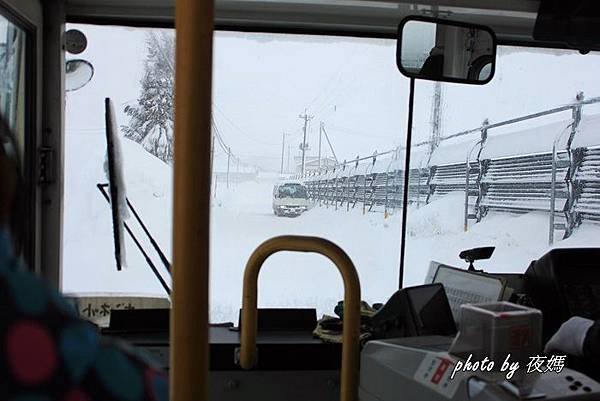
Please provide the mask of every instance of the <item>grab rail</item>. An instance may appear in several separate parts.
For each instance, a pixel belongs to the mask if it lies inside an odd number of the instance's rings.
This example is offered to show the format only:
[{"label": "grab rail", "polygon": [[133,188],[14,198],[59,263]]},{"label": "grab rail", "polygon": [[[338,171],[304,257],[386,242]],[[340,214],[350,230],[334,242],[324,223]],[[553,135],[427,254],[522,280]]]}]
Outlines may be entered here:
[{"label": "grab rail", "polygon": [[243,284],[243,294],[241,318],[241,346],[239,358],[240,366],[244,369],[250,369],[254,367],[257,361],[256,337],[257,333],[257,298],[258,276],[262,265],[269,256],[279,251],[308,252],[318,253],[327,257],[335,264],[343,278],[344,286],[344,309],[343,320],[340,401],[358,401],[359,349],[360,323],[360,284],[357,272],[352,261],[342,249],[330,241],[321,238],[301,236],[278,236],[270,239],[259,245],[250,257],[246,265]]}]

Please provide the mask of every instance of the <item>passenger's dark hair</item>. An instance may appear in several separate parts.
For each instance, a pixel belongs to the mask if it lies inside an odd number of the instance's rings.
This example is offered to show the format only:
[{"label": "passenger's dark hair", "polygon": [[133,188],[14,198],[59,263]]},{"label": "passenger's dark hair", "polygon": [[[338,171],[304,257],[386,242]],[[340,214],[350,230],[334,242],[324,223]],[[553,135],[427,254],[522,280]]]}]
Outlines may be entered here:
[{"label": "passenger's dark hair", "polygon": [[[11,171],[0,171],[0,186],[8,185],[8,179],[14,180],[13,194],[8,193],[4,195],[12,196],[12,202],[8,211],[8,217],[7,221],[13,243],[15,253],[21,253],[24,239],[24,232],[27,224],[26,217],[24,212],[26,203],[24,192],[24,185],[21,172],[21,162],[15,136],[2,115],[0,115],[0,158],[4,158],[7,166],[15,166]],[[5,198],[0,200],[6,202]]]}]

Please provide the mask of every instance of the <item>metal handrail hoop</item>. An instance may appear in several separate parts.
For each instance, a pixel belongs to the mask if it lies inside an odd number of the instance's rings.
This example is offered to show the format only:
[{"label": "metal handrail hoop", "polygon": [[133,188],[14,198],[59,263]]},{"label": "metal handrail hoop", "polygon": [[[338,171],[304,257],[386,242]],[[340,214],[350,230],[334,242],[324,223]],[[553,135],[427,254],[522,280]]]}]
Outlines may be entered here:
[{"label": "metal handrail hoop", "polygon": [[343,279],[344,287],[344,309],[343,320],[340,401],[358,401],[360,315],[360,303],[361,295],[359,278],[353,263],[349,257],[340,247],[329,241],[321,238],[301,236],[278,236],[270,239],[260,244],[251,255],[246,265],[244,275],[241,320],[241,345],[239,357],[240,366],[244,369],[251,369],[256,365],[257,359],[256,339],[257,335],[257,316],[258,278],[260,270],[267,258],[273,254],[281,251],[304,252],[311,252],[318,253],[330,259],[337,267]]}]

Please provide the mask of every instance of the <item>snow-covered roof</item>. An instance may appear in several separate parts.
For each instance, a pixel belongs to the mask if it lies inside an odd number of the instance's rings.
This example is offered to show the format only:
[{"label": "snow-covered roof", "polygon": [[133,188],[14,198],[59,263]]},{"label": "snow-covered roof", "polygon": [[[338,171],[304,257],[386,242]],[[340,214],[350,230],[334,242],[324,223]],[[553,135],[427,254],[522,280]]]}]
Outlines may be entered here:
[{"label": "snow-covered roof", "polygon": [[298,184],[303,185],[303,183],[301,180],[293,179],[287,179],[279,181],[274,185],[279,186],[280,186],[288,184]]}]

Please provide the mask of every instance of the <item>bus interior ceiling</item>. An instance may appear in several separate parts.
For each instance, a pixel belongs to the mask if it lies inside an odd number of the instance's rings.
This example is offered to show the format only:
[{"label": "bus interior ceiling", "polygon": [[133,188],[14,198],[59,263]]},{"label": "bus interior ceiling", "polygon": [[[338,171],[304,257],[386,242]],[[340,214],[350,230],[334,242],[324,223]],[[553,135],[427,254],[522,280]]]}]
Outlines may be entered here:
[{"label": "bus interior ceiling", "polygon": [[[409,15],[436,15],[450,17],[456,20],[490,26],[496,34],[500,43],[509,42],[526,44],[533,42],[532,32],[539,5],[537,0],[513,0],[496,4],[484,1],[471,0],[449,1],[427,1],[415,2],[399,0],[318,1],[262,1],[216,0],[215,5],[215,28],[248,31],[312,33],[374,37],[395,37],[399,20]],[[174,18],[174,2],[166,0],[155,0],[151,1],[131,0],[120,2],[89,0],[67,0],[65,9],[67,20],[78,22],[114,23],[129,25],[161,25],[172,26]]]}]

